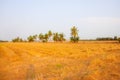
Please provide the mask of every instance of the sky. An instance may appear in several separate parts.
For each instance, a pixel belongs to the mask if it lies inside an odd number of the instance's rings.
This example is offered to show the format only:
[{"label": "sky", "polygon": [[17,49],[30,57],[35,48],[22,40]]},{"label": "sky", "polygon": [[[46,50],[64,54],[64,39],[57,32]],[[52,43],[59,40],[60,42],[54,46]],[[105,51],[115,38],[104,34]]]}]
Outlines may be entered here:
[{"label": "sky", "polygon": [[69,39],[70,35],[70,29],[72,26],[76,26],[77,27],[79,31],[79,35],[80,39],[94,39],[98,37],[107,37],[120,36],[120,0],[0,0],[0,40],[10,40],[18,36],[24,39],[25,39],[30,35],[38,34],[41,33],[45,33],[49,30],[53,31],[54,32],[64,33],[66,38]]}]

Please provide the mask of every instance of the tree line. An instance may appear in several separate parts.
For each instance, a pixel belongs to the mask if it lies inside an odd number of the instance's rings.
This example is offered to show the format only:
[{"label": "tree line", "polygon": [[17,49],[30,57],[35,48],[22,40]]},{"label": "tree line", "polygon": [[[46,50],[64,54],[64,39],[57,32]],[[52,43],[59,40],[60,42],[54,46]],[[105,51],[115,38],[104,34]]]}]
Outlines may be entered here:
[{"label": "tree line", "polygon": [[[53,32],[50,30],[48,32],[44,34],[42,33],[41,33],[37,35],[38,34],[28,36],[27,39],[28,40],[23,40],[23,39],[19,37],[12,39],[12,42],[37,42],[35,41],[44,42],[51,42],[52,41],[57,42],[61,42],[66,41],[65,36],[63,33]],[[80,39],[78,35],[79,29],[78,31],[77,27],[73,26],[70,30],[71,31],[70,35],[71,33],[70,41],[76,43],[74,42],[78,42]],[[112,37],[100,37],[96,38],[97,41],[101,41],[112,40],[118,40],[120,44],[120,36],[119,38],[116,36]]]},{"label": "tree line", "polygon": [[96,40],[101,41],[105,41],[114,40],[118,40],[120,44],[120,37],[115,36],[113,37],[102,37],[96,38]]},{"label": "tree line", "polygon": [[[38,41],[43,42],[49,42],[47,41],[51,42],[52,41],[57,42],[61,42],[66,41],[65,36],[63,33],[53,32],[50,30],[48,32],[44,34],[42,33],[41,33],[37,35],[38,34],[28,36],[27,39],[28,40],[23,40],[23,39],[19,37],[12,39],[12,42],[34,42]],[[78,31],[77,27],[73,26],[71,29],[71,37],[70,38],[71,42],[78,42],[79,40]]]}]

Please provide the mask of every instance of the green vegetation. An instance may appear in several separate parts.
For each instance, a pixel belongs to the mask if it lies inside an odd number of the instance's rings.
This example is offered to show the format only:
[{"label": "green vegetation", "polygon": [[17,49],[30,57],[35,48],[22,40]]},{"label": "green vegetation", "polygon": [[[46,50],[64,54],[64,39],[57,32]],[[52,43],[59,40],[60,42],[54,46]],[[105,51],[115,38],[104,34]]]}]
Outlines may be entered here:
[{"label": "green vegetation", "polygon": [[120,42],[120,38],[118,38],[119,44]]},{"label": "green vegetation", "polygon": [[51,30],[49,30],[48,32],[49,42],[53,34]]},{"label": "green vegetation", "polygon": [[[40,33],[39,35],[31,35],[27,37],[27,41],[30,42],[34,42],[38,40],[42,42],[46,42],[51,41],[52,38],[53,40],[53,41],[57,42],[58,41],[63,42],[61,41],[65,41],[64,34],[62,33],[57,33],[59,32],[53,33],[52,32],[50,29],[48,32],[44,34]],[[23,42],[22,38],[16,37],[18,38],[13,39],[12,42]],[[24,42],[26,42],[25,40]]]},{"label": "green vegetation", "polygon": [[29,42],[33,42],[37,39],[37,35],[33,35],[32,37],[31,35],[27,38]]},{"label": "green vegetation", "polygon": [[38,37],[40,41],[45,42],[47,42],[49,38],[49,35],[47,33],[45,34],[40,33]]},{"label": "green vegetation", "polygon": [[118,40],[117,36],[114,36],[114,40]]},{"label": "green vegetation", "polygon": [[110,40],[116,40],[114,38],[110,37],[104,37],[100,38],[97,38],[95,39],[100,41],[101,39],[102,41],[105,40],[103,41]]},{"label": "green vegetation", "polygon": [[60,33],[57,32],[53,34],[53,40],[57,42],[58,41],[62,41],[60,42],[65,41],[64,34],[62,33],[58,34]]},{"label": "green vegetation", "polygon": [[[42,33],[41,32],[38,36],[37,34],[35,35],[31,35],[27,37],[27,40],[23,40],[23,39],[18,37],[13,39],[12,38],[12,42],[34,42],[38,41],[43,42],[49,42],[47,41],[52,42],[50,41],[58,42],[62,42],[66,40],[65,37],[66,36],[62,33],[55,32],[55,33],[50,30],[48,32],[44,34]],[[78,27],[73,26],[71,29],[71,33],[69,34],[71,34],[70,41],[75,43],[76,42],[80,41],[79,40],[78,32],[79,32],[77,28]],[[116,36],[112,37],[99,37],[93,40],[102,41],[110,41],[108,40],[112,41],[111,40],[115,41],[119,41],[120,44],[120,38],[119,38]]]},{"label": "green vegetation", "polygon": [[61,33],[59,35],[59,41],[65,41],[66,39],[65,40],[64,35],[65,34]]},{"label": "green vegetation", "polygon": [[96,40],[101,41],[119,41],[120,44],[120,38],[119,38],[116,36],[113,37],[106,37],[96,38]]},{"label": "green vegetation", "polygon": [[56,68],[60,69],[64,67],[63,64],[56,64]]},{"label": "green vegetation", "polygon": [[15,38],[11,41],[14,42],[22,42],[23,41],[22,38],[16,37],[18,38]]},{"label": "green vegetation", "polygon": [[0,40],[0,42],[9,42],[6,40]]},{"label": "green vegetation", "polygon": [[53,34],[53,40],[55,41],[59,41],[58,32],[54,33]]},{"label": "green vegetation", "polygon": [[70,40],[73,42],[78,42],[79,41],[78,30],[74,25],[71,29],[71,35]]}]

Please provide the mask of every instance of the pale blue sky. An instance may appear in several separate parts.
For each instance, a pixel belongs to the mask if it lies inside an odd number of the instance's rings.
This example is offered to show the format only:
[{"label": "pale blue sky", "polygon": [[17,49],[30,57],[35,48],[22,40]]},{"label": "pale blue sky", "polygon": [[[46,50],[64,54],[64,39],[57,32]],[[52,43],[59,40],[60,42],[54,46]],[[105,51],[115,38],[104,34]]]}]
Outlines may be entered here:
[{"label": "pale blue sky", "polygon": [[74,26],[78,27],[79,31],[79,35],[81,39],[93,39],[97,37],[118,36],[120,36],[120,0],[0,0],[0,40],[10,40],[18,36],[24,38],[24,40],[27,36],[35,34],[44,33],[48,31],[48,30],[52,30],[54,32],[62,32],[65,34],[66,38],[69,38],[70,36],[70,29],[73,25]]}]

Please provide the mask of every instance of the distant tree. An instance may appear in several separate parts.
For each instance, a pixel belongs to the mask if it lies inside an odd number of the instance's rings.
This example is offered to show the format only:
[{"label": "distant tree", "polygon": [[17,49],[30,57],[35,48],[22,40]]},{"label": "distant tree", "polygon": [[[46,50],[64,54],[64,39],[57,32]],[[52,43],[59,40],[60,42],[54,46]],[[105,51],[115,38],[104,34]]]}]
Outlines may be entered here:
[{"label": "distant tree", "polygon": [[38,39],[42,41],[44,37],[44,36],[41,32],[38,37],[40,38]]},{"label": "distant tree", "polygon": [[37,35],[36,33],[34,36],[33,34],[33,38],[35,42],[36,41],[38,36]]},{"label": "distant tree", "polygon": [[59,36],[58,32],[54,33],[53,34],[53,40],[55,41],[59,41]]},{"label": "distant tree", "polygon": [[37,34],[35,35],[33,35],[34,41],[37,37]]},{"label": "distant tree", "polygon": [[44,41],[47,42],[49,37],[50,36],[46,33],[44,36]]},{"label": "distant tree", "polygon": [[117,36],[114,36],[114,40],[117,40]]},{"label": "distant tree", "polygon": [[71,29],[71,35],[70,40],[74,42],[78,42],[79,41],[78,30],[74,25]]},{"label": "distant tree", "polygon": [[30,42],[33,42],[37,39],[37,35],[33,35],[32,37],[31,35],[26,39]]},{"label": "distant tree", "polygon": [[43,35],[41,32],[39,35],[39,40],[41,40],[43,42],[47,42],[49,37],[47,33]]},{"label": "distant tree", "polygon": [[52,31],[50,29],[48,32],[48,37],[51,37],[52,35]]},{"label": "distant tree", "polygon": [[8,42],[10,41],[4,40],[0,40],[0,42]]},{"label": "distant tree", "polygon": [[34,41],[34,37],[32,36],[30,36],[27,38],[28,42],[33,42]]},{"label": "distant tree", "polygon": [[119,44],[120,42],[120,38],[118,38]]},{"label": "distant tree", "polygon": [[23,42],[22,38],[19,38],[19,42]]},{"label": "distant tree", "polygon": [[100,38],[95,39],[98,40],[102,40],[106,41],[110,40],[114,40],[114,38],[110,37],[102,37]]},{"label": "distant tree", "polygon": [[48,33],[49,40],[51,40],[52,35],[53,35],[51,30],[49,30]]},{"label": "distant tree", "polygon": [[17,38],[12,39],[12,42],[23,42],[22,38],[17,37]]},{"label": "distant tree", "polygon": [[58,41],[62,41],[60,42],[65,41],[64,34],[62,33],[58,34],[60,33],[57,32],[53,34],[53,40],[57,42]]},{"label": "distant tree", "polygon": [[64,35],[65,34],[61,33],[59,35],[59,41],[65,41]]}]

